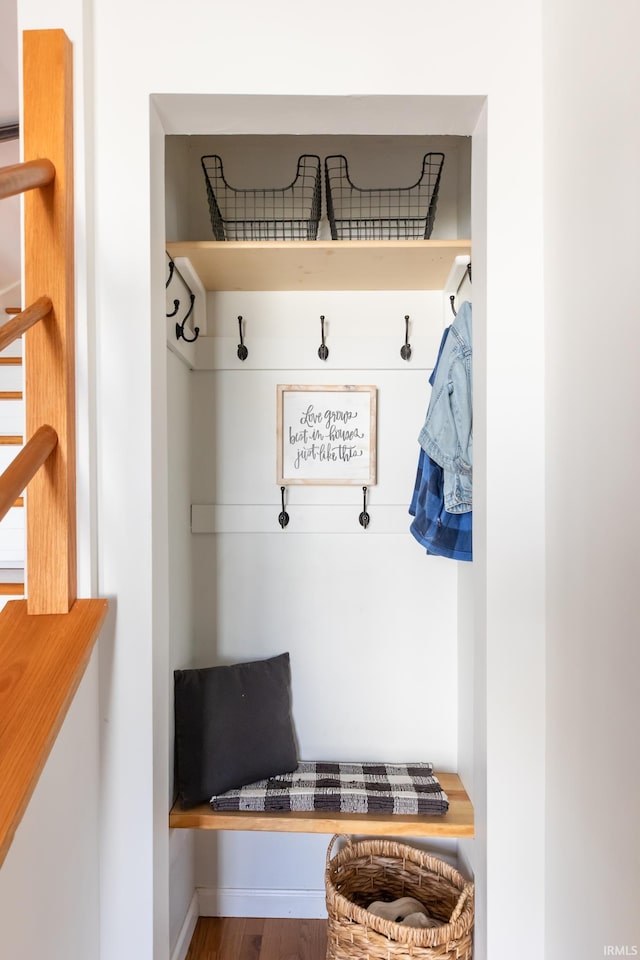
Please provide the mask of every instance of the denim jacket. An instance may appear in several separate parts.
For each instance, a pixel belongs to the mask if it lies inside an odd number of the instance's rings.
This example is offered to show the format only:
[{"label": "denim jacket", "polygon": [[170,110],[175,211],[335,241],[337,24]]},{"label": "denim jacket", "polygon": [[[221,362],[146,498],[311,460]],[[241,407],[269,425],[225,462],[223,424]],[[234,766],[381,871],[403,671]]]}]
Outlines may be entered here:
[{"label": "denim jacket", "polygon": [[422,449],[444,470],[444,504],[447,511],[453,513],[464,513],[472,510],[472,308],[470,302],[463,302],[449,330],[438,365],[425,422],[418,439]]}]

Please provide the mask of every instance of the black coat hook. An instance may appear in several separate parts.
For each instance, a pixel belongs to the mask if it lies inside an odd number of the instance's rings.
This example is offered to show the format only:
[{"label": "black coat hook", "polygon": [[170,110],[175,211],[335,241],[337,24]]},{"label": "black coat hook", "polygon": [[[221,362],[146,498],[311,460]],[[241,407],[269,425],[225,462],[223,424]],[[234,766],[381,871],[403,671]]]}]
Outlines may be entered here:
[{"label": "black coat hook", "polygon": [[180,303],[178,299],[174,299],[173,304],[174,302],[174,308],[172,312],[167,314],[166,313],[167,318],[170,318],[175,317],[179,309]]},{"label": "black coat hook", "polygon": [[[454,305],[455,301],[455,295],[450,295],[449,298],[451,307],[454,317],[458,315]],[[472,268],[470,260],[465,269],[468,275],[469,281],[471,284],[472,280]],[[462,280],[460,285],[461,287]]]},{"label": "black coat hook", "polygon": [[169,258],[169,274],[165,286],[166,290],[171,282],[175,268],[175,264],[173,260]]},{"label": "black coat hook", "polygon": [[363,510],[359,516],[359,523],[365,530],[368,526],[370,521],[370,516],[367,510],[367,487],[363,485]]},{"label": "black coat hook", "polygon": [[186,323],[193,310],[195,299],[195,294],[190,293],[190,304],[189,309],[186,314],[181,323],[176,322],[176,337],[178,340],[183,339],[187,342],[195,342],[198,338],[200,330],[197,326],[193,328],[194,337],[187,337],[185,334]]},{"label": "black coat hook", "polygon": [[246,360],[248,356],[248,348],[244,345],[243,334],[243,318],[240,314],[237,319],[238,319],[239,331],[240,342],[237,348],[237,354],[238,358],[242,361]]},{"label": "black coat hook", "polygon": [[400,354],[402,359],[408,361],[411,357],[411,347],[409,343],[409,315],[405,315],[405,342],[401,349]]},{"label": "black coat hook", "polygon": [[289,515],[286,511],[285,506],[285,487],[281,485],[281,497],[282,509],[278,517],[278,521],[282,529],[283,529],[288,525],[289,521]]},{"label": "black coat hook", "polygon": [[329,354],[329,350],[325,343],[325,319],[324,315],[320,315],[321,327],[321,338],[322,340],[321,345],[318,349],[318,355],[321,360],[326,360]]}]

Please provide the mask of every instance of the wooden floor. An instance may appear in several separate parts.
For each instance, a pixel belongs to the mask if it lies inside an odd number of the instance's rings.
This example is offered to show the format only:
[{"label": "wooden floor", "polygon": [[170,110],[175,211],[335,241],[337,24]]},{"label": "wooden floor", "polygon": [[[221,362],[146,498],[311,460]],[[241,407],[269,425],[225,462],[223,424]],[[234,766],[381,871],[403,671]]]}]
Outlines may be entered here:
[{"label": "wooden floor", "polygon": [[325,960],[327,921],[320,919],[261,919],[199,917],[186,960]]}]

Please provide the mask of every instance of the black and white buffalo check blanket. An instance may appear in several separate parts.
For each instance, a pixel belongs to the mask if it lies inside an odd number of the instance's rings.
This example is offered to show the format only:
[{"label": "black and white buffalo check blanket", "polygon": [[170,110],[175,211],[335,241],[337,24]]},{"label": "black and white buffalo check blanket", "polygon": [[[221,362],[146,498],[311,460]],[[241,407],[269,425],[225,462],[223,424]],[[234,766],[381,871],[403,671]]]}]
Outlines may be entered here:
[{"label": "black and white buffalo check blanket", "polygon": [[320,811],[350,813],[370,813],[407,815],[424,814],[446,814],[449,804],[447,796],[433,772],[432,763],[409,764],[333,762],[300,762],[295,771],[252,783],[213,797],[210,802],[212,809],[222,811]]}]

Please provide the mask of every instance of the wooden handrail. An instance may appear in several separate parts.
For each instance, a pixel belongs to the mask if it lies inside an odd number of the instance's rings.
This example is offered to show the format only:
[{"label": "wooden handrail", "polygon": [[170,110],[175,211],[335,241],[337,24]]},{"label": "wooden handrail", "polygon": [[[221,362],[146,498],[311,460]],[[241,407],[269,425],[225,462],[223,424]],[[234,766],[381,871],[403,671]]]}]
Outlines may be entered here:
[{"label": "wooden handrail", "polygon": [[0,200],[31,190],[45,186],[52,182],[55,176],[55,167],[49,159],[39,158],[0,168]]},{"label": "wooden handrail", "polygon": [[50,314],[52,307],[52,300],[47,296],[42,296],[24,310],[0,327],[0,352],[17,339],[36,323]]},{"label": "wooden handrail", "polygon": [[58,442],[57,432],[50,426],[46,425],[39,428],[30,439],[25,446],[0,476],[0,520],[3,518],[55,448]]}]

